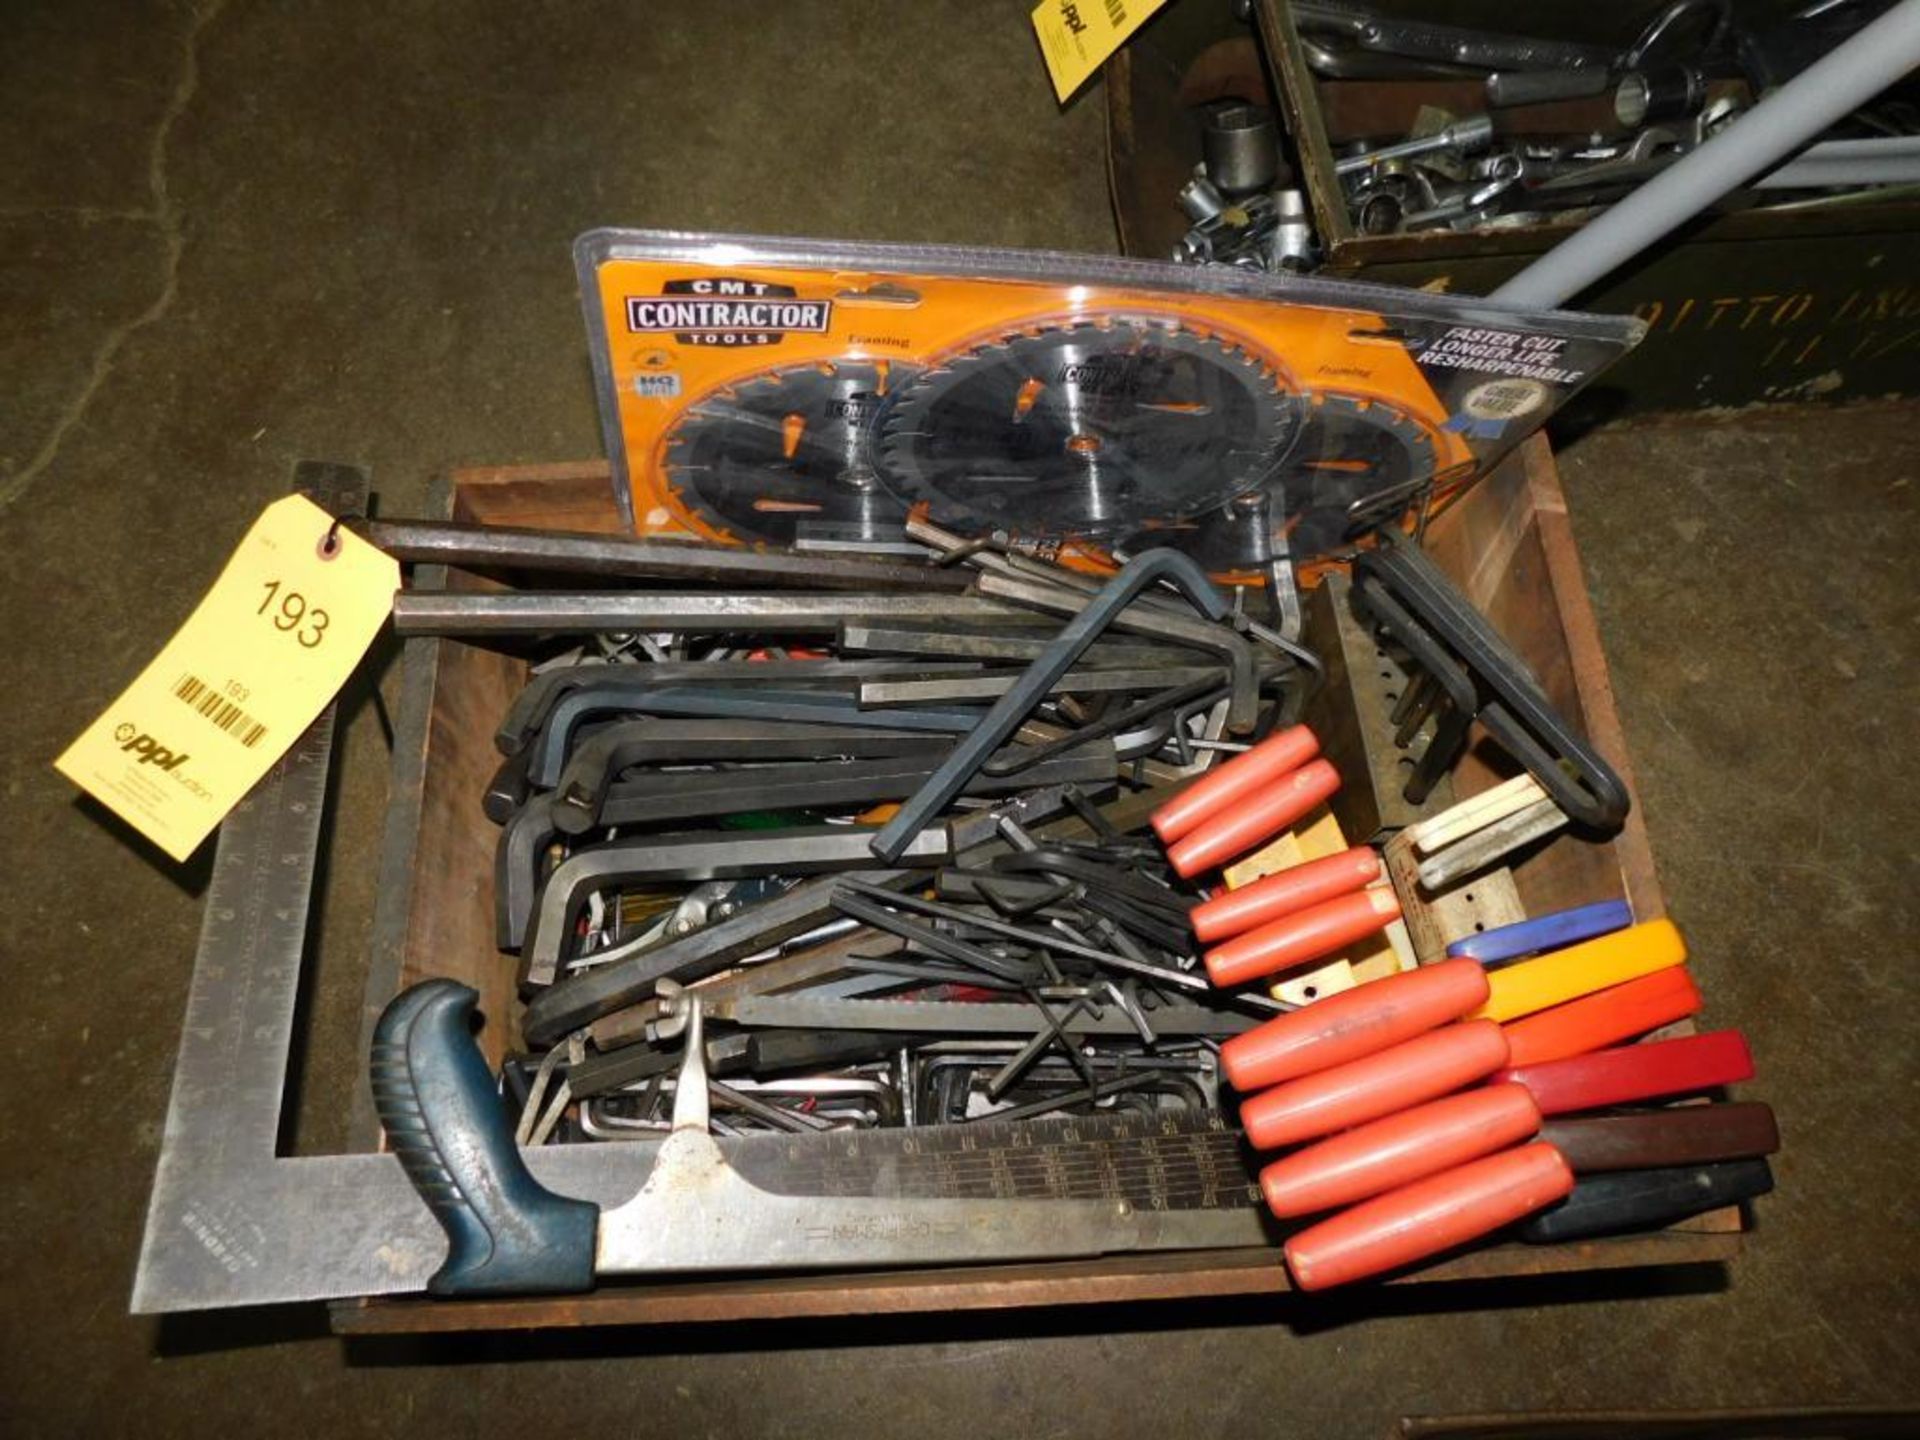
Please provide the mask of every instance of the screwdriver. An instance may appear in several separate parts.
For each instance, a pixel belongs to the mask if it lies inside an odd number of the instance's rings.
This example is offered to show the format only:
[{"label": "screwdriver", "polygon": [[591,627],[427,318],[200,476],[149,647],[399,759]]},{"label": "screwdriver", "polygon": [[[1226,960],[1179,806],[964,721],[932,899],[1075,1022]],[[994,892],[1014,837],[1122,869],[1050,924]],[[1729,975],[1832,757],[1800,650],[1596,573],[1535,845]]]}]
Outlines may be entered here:
[{"label": "screwdriver", "polygon": [[1531,1093],[1515,1082],[1496,1082],[1390,1115],[1305,1146],[1263,1168],[1259,1178],[1265,1200],[1275,1217],[1289,1219],[1351,1204],[1536,1136],[1559,1150],[1576,1175],[1705,1166],[1764,1157],[1778,1149],[1778,1129],[1771,1108],[1759,1102],[1695,1105],[1630,1114],[1544,1121]]},{"label": "screwdriver", "polygon": [[1524,1084],[1547,1116],[1703,1090],[1751,1078],[1754,1072],[1750,1051],[1741,1032],[1729,1030],[1612,1048],[1570,1058],[1511,1068],[1496,1078]]},{"label": "screwdriver", "polygon": [[1565,1200],[1532,1216],[1518,1231],[1519,1237],[1531,1243],[1556,1243],[1630,1230],[1655,1228],[1771,1192],[1775,1181],[1766,1159],[1751,1158],[1716,1164],[1620,1172],[1579,1179]]},{"label": "screwdriver", "polygon": [[1386,1116],[1459,1089],[1506,1066],[1510,1049],[1500,1026],[1486,1020],[1469,1020],[1432,1030],[1384,1050],[1285,1082],[1243,1101],[1238,1115],[1249,1142],[1257,1149],[1270,1149],[1311,1139]]},{"label": "screwdriver", "polygon": [[1770,1107],[1758,1101],[1712,1104],[1692,1104],[1622,1114],[1552,1119],[1541,1128],[1541,1137],[1561,1150],[1576,1173],[1663,1168],[1762,1157],[1774,1153],[1780,1144],[1777,1123]]},{"label": "screwdriver", "polygon": [[1366,1123],[1303,1148],[1263,1168],[1259,1178],[1264,1198],[1275,1217],[1287,1219],[1351,1204],[1505,1148],[1539,1133],[1543,1117],[1524,1086],[1505,1082],[1454,1094]]},{"label": "screwdriver", "polygon": [[[1765,1193],[1773,1186],[1763,1157],[1777,1148],[1778,1136],[1770,1108],[1760,1104],[1697,1106],[1620,1116],[1540,1123],[1540,1112],[1522,1086],[1498,1082],[1367,1124],[1296,1152],[1262,1171],[1261,1188],[1273,1212],[1283,1220],[1361,1200],[1363,1204],[1296,1236],[1286,1253],[1302,1288],[1321,1288],[1407,1264],[1537,1211],[1519,1233],[1530,1242],[1545,1243],[1666,1224]],[[1535,1132],[1539,1139],[1524,1150],[1552,1149],[1579,1179],[1567,1193],[1552,1185],[1520,1191],[1491,1181],[1478,1158]],[[1507,1171],[1492,1166],[1495,1181]]]},{"label": "screwdriver", "polygon": [[1631,926],[1633,913],[1625,902],[1614,900],[1576,907],[1501,926],[1451,942],[1445,951],[1449,957],[1462,956],[1491,965],[1565,947]]}]

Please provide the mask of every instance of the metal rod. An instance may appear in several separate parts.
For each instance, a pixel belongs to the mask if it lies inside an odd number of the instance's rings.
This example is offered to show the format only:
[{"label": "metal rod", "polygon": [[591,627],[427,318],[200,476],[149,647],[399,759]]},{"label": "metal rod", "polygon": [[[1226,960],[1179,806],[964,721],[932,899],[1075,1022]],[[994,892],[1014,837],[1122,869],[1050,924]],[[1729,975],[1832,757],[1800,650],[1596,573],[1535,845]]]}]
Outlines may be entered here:
[{"label": "metal rod", "polygon": [[394,596],[393,623],[397,636],[477,637],[555,634],[604,634],[646,631],[793,633],[833,633],[847,620],[937,622],[1032,625],[1031,610],[969,595],[913,594],[694,594],[638,592],[564,592],[508,593],[406,590]]},{"label": "metal rod", "polygon": [[1920,65],[1920,0],[1904,0],[1763,100],[1741,118],[1594,220],[1494,291],[1488,301],[1515,309],[1560,307],[1728,193],[1752,179]]},{"label": "metal rod", "polygon": [[1019,724],[1112,621],[1147,587],[1162,579],[1171,579],[1206,618],[1217,621],[1226,614],[1227,605],[1196,561],[1179,552],[1161,549],[1133,559],[1061,628],[1059,635],[948,755],[934,775],[906,801],[872,841],[873,853],[885,863],[892,863],[935,814],[945,807],[986,759],[1012,736]]},{"label": "metal rod", "polygon": [[396,560],[484,570],[519,570],[625,578],[858,590],[960,591],[968,584],[966,576],[939,567],[855,556],[828,556],[625,536],[402,519],[348,521],[349,527]]}]

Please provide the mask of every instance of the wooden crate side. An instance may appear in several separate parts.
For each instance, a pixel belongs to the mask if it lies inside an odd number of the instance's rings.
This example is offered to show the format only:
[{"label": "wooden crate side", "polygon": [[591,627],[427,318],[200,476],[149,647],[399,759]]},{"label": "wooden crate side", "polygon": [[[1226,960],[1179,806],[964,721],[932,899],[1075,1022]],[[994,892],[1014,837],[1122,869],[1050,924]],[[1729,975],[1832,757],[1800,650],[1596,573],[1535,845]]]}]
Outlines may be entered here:
[{"label": "wooden crate side", "polygon": [[[1100,1260],[861,1275],[807,1276],[612,1286],[581,1296],[465,1301],[397,1300],[341,1304],[332,1310],[332,1326],[338,1333],[377,1334],[697,1323],[1080,1306],[1283,1294],[1291,1288],[1276,1251],[1266,1249],[1108,1257]],[[1578,1272],[1721,1263],[1738,1253],[1739,1236],[1672,1230],[1646,1235],[1545,1247],[1507,1246],[1469,1253],[1390,1282],[1395,1285],[1559,1275]]]}]

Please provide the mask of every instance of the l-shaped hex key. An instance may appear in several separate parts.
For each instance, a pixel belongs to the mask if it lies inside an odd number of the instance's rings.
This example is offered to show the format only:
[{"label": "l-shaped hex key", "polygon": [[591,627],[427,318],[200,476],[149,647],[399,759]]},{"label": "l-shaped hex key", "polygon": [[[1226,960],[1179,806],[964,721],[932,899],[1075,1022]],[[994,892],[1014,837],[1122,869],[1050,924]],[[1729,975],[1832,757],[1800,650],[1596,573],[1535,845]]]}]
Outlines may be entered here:
[{"label": "l-shaped hex key", "polygon": [[1145,588],[1164,578],[1172,580],[1205,617],[1219,621],[1227,612],[1226,603],[1199,565],[1187,555],[1171,550],[1155,550],[1132,559],[1077,611],[1051,643],[970,732],[959,741],[927,782],[910,798],[872,841],[873,853],[888,865],[898,860],[927,823],[951,801],[990,754],[1002,747],[1055,683]]}]

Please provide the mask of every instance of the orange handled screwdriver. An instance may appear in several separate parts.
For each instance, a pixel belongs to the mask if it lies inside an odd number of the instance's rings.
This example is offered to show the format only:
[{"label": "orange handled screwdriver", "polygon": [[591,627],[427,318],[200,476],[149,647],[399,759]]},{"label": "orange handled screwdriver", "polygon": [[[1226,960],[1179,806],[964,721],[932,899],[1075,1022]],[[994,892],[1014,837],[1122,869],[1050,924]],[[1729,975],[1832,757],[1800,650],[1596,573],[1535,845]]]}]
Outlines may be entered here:
[{"label": "orange handled screwdriver", "polygon": [[1295,1079],[1242,1101],[1239,1114],[1243,1129],[1254,1148],[1269,1149],[1313,1139],[1385,1116],[1449,1093],[1504,1067],[1508,1056],[1507,1040],[1497,1025],[1486,1021],[1468,1021],[1434,1030],[1377,1053]]},{"label": "orange handled screwdriver", "polygon": [[1347,1205],[1452,1168],[1536,1135],[1542,1123],[1541,1112],[1524,1086],[1499,1083],[1452,1095],[1365,1124],[1304,1148],[1264,1168],[1259,1176],[1263,1194],[1274,1216],[1285,1219]]},{"label": "orange handled screwdriver", "polygon": [[1224,1074],[1234,1088],[1247,1095],[1297,1077],[1384,1050],[1477,1008],[1489,993],[1483,968],[1472,959],[1445,960],[1367,983],[1266,1022],[1223,1043],[1220,1052]]},{"label": "orange handled screwdriver", "polygon": [[1376,888],[1349,894],[1285,916],[1255,930],[1237,935],[1203,955],[1210,981],[1217,987],[1230,988],[1329,955],[1386,927],[1401,914],[1398,898],[1390,888]]},{"label": "orange handled screwdriver", "polygon": [[1202,943],[1212,943],[1251,930],[1296,912],[1364,888],[1380,877],[1383,862],[1371,847],[1361,846],[1274,872],[1250,884],[1229,890],[1194,907],[1188,918],[1195,935]]},{"label": "orange handled screwdriver", "polygon": [[1218,810],[1166,850],[1175,871],[1184,879],[1230,861],[1286,829],[1338,790],[1341,778],[1330,762],[1317,758]]},{"label": "orange handled screwdriver", "polygon": [[1280,731],[1220,766],[1151,812],[1150,823],[1163,845],[1171,845],[1219,811],[1267,783],[1301,767],[1320,752],[1318,739],[1307,726],[1299,725]]},{"label": "orange handled screwdriver", "polygon": [[1297,1233],[1284,1244],[1286,1261],[1295,1284],[1302,1290],[1320,1290],[1395,1269],[1472,1240],[1532,1213],[1568,1195],[1575,1179],[1564,1158],[1549,1144],[1535,1143],[1473,1161],[1373,1198]]},{"label": "orange handled screwdriver", "polygon": [[1519,1020],[1505,1026],[1512,1051],[1511,1065],[1522,1066],[1566,1058],[1610,1046],[1697,1013],[1702,1004],[1700,993],[1684,965],[1661,970]]}]

